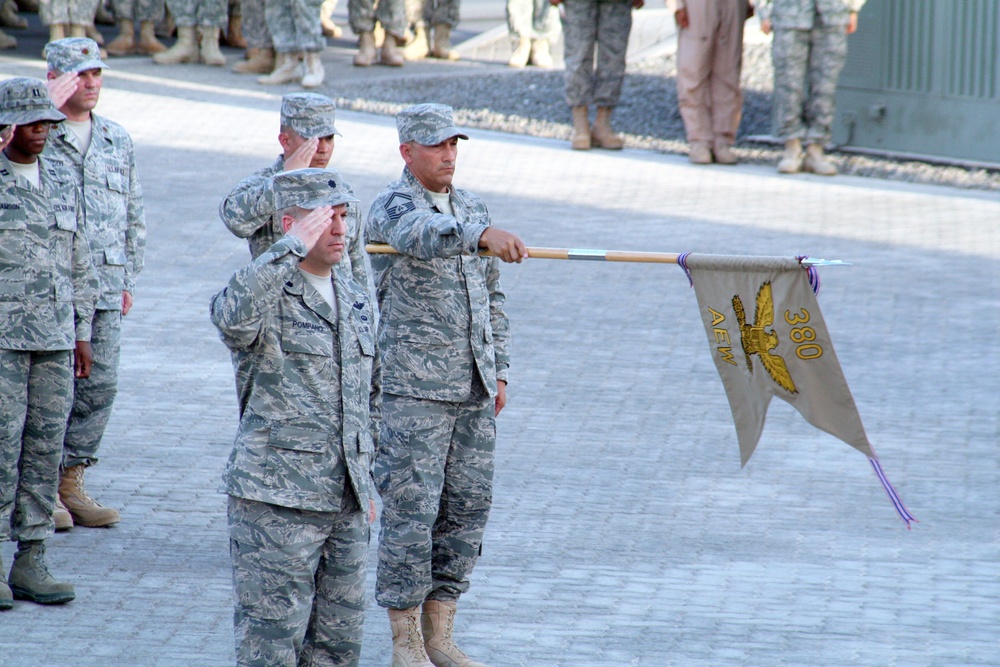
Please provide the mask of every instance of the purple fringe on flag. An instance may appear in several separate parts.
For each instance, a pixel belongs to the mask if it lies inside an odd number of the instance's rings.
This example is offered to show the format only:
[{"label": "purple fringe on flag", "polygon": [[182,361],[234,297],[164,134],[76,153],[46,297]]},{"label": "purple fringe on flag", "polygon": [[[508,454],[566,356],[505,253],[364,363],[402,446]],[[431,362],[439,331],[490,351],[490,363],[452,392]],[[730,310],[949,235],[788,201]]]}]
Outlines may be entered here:
[{"label": "purple fringe on flag", "polygon": [[896,491],[882,469],[880,462],[875,458],[867,458],[871,464],[883,487],[889,497],[901,519],[906,523],[908,529],[911,529],[911,523],[918,522],[909,512],[898,495]]},{"label": "purple fringe on flag", "polygon": [[[818,294],[820,287],[820,278],[818,270],[815,265],[810,265],[806,267],[809,283],[813,290],[814,294]],[[806,255],[798,256],[796,258],[800,263],[809,257]]]},{"label": "purple fringe on flag", "polygon": [[689,281],[689,286],[693,288],[693,281],[690,270],[687,265],[687,258],[692,252],[684,252],[678,256],[677,263],[683,270]]}]

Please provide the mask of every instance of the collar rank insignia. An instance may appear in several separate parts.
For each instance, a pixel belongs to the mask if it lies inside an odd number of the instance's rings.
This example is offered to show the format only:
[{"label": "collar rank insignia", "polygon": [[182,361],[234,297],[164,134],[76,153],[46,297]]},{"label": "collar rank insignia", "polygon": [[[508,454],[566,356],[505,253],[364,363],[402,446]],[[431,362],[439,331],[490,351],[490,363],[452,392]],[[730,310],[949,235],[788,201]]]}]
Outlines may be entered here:
[{"label": "collar rank insignia", "polygon": [[770,281],[762,284],[757,294],[754,325],[747,324],[745,310],[739,295],[734,295],[732,301],[737,320],[739,324],[741,342],[749,371],[753,374],[752,356],[757,354],[765,370],[774,382],[787,391],[797,394],[797,390],[783,358],[770,352],[780,343],[778,337],[774,330],[767,331],[764,327],[773,327],[774,319],[774,306]]}]

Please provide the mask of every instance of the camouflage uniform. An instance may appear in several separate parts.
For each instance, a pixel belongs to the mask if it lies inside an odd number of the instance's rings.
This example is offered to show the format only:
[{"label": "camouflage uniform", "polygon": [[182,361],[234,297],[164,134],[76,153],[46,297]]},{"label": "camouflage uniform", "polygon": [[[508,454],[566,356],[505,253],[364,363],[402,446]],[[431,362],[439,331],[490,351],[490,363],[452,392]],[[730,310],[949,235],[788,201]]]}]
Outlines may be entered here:
[{"label": "camouflage uniform", "polygon": [[[39,156],[40,184],[39,189],[15,173],[7,157],[0,152],[0,321],[4,322],[0,330],[0,540],[34,541],[44,539],[53,533],[52,513],[55,503],[63,436],[72,401],[73,381],[73,352],[76,341],[88,341],[98,285],[85,238],[78,230],[82,220],[71,173]],[[43,82],[21,78],[0,83],[0,123],[13,124],[65,118],[51,106]],[[41,99],[48,108],[38,115]],[[12,104],[21,105],[14,114]]]},{"label": "camouflage uniform", "polygon": [[196,26],[211,27],[218,27],[224,30],[228,24],[227,8],[228,10],[227,0],[166,0],[166,4],[174,18],[175,24],[180,27],[192,27]]},{"label": "camouflage uniform", "polygon": [[272,40],[265,17],[265,5],[264,0],[241,0],[240,7],[242,18],[242,32],[248,48],[273,48]]},{"label": "camouflage uniform", "polygon": [[[121,336],[122,292],[134,293],[137,274],[142,270],[146,231],[141,187],[138,178],[132,139],[121,126],[91,112],[92,138],[87,152],[83,155],[79,137],[62,123],[51,129],[45,152],[51,161],[62,165],[72,174],[83,204],[83,230],[87,238],[100,285],[91,341],[94,362],[89,378],[76,379],[74,402],[65,438],[63,468],[94,465],[98,461],[97,452],[110,416],[117,391]],[[78,44],[85,44],[98,55],[96,42],[85,38],[71,38],[52,43],[47,48],[49,70],[54,72],[81,71],[105,66],[98,60],[80,61],[74,51]]]},{"label": "camouflage uniform", "polygon": [[[240,425],[223,479],[229,497],[229,534],[234,573],[236,653],[238,665],[358,665],[364,616],[364,577],[369,528],[366,518],[374,492],[371,475],[379,407],[378,363],[373,330],[374,315],[367,289],[352,280],[349,272],[333,271],[336,308],[332,308],[303,277],[297,266],[307,250],[300,239],[287,235],[230,279],[229,285],[212,299],[211,316],[229,350],[247,356],[251,390],[239,401]],[[279,209],[289,201],[306,209],[348,200],[336,171],[310,169],[284,173],[275,178]],[[297,180],[318,172],[332,186],[323,202],[305,202],[293,188]]]},{"label": "camouflage uniform", "polygon": [[[380,312],[379,347],[383,362],[383,428],[376,460],[376,481],[383,504],[376,595],[379,605],[401,610],[419,605],[426,599],[452,601],[468,589],[470,574],[478,558],[492,499],[495,435],[494,400],[498,380],[506,381],[509,358],[509,330],[499,278],[499,259],[478,256],[478,241],[491,220],[483,200],[468,192],[451,187],[450,200],[454,215],[439,213],[421,182],[405,167],[401,178],[380,193],[369,211],[366,233],[373,243],[388,243],[403,254],[372,256]],[[402,114],[397,117],[402,144],[406,130]]]},{"label": "camouflage uniform", "polygon": [[352,30],[355,34],[374,31],[376,21],[381,24],[386,32],[402,39],[407,33],[407,19],[404,0],[349,0],[348,7],[349,23]]},{"label": "camouflage uniform", "polygon": [[422,10],[422,14],[425,25],[432,26],[442,25],[442,24],[454,27],[459,23],[460,17],[460,0],[424,0]]},{"label": "camouflage uniform", "polygon": [[558,24],[556,20],[558,13],[548,0],[507,0],[505,9],[509,34],[524,39],[551,39],[558,31]]},{"label": "camouflage uniform", "polygon": [[112,0],[112,5],[116,19],[121,20],[133,20],[136,24],[148,21],[158,22],[163,19],[165,3],[164,0]]},{"label": "camouflage uniform", "polygon": [[265,19],[275,51],[279,53],[320,52],[325,49],[326,45],[320,21],[320,7],[323,0],[267,0],[264,4]]},{"label": "camouflage uniform", "polygon": [[831,137],[831,128],[834,117],[836,84],[846,59],[847,45],[846,29],[850,13],[859,11],[866,0],[761,0],[758,10],[761,21],[771,21],[774,32],[772,55],[774,71],[774,110],[778,135],[782,140],[801,139],[810,144],[827,144]]},{"label": "camouflage uniform", "polygon": [[[632,6],[630,0],[564,0],[565,14],[563,18],[566,102],[571,107],[596,105],[602,107],[615,107],[618,103],[625,73],[627,46],[632,23]],[[596,70],[594,63],[595,47],[597,51]]]},{"label": "camouflage uniform", "polygon": [[39,4],[39,16],[44,25],[60,24],[69,25],[92,25],[99,0],[41,0]]}]

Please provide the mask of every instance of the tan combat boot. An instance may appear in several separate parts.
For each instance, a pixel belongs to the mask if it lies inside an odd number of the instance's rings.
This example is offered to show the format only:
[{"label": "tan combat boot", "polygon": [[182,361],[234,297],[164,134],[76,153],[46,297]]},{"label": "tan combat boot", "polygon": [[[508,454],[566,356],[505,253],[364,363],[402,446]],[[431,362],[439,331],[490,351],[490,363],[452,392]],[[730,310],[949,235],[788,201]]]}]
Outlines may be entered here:
[{"label": "tan combat boot", "polygon": [[573,135],[571,141],[572,150],[589,150],[591,147],[591,131],[589,123],[588,110],[587,106],[572,106],[573,126]]},{"label": "tan combat boot", "polygon": [[2,560],[0,557],[0,611],[5,611],[11,609],[13,606],[13,594],[7,583],[6,579],[3,575],[4,570]]},{"label": "tan combat boot", "polygon": [[59,497],[63,504],[72,516],[75,524],[87,527],[103,527],[112,525],[120,520],[120,515],[116,510],[102,506],[87,494],[84,488],[84,481],[85,465],[76,465],[62,471],[58,492]]},{"label": "tan combat boot", "polygon": [[381,64],[386,66],[395,67],[402,67],[404,63],[404,58],[402,52],[399,47],[401,46],[399,39],[391,34],[386,33],[381,50]]},{"label": "tan combat boot", "polygon": [[807,146],[805,157],[803,161],[803,170],[825,176],[834,176],[838,173],[835,165],[828,158],[825,154],[821,144],[814,143]]},{"label": "tan combat boot", "polygon": [[433,664],[437,667],[487,667],[485,664],[472,660],[458,648],[453,639],[454,618],[456,613],[457,603],[453,601],[448,602],[432,600],[426,600],[423,605],[421,620],[422,630],[427,654]]},{"label": "tan combat boot", "polygon": [[73,529],[74,525],[71,513],[67,509],[63,504],[57,493],[55,506],[53,512],[52,518],[55,525],[56,532]]},{"label": "tan combat boot", "polygon": [[75,599],[74,587],[70,584],[56,581],[49,572],[45,558],[45,546],[43,541],[19,541],[18,547],[8,580],[14,599],[34,601],[39,604],[61,604]]},{"label": "tan combat boot", "polygon": [[613,150],[619,150],[623,148],[623,139],[612,130],[610,123],[611,114],[613,107],[598,107],[595,120],[591,134],[592,144],[596,147]]},{"label": "tan combat boot", "polygon": [[551,54],[549,39],[536,39],[531,41],[531,49],[530,62],[536,67],[543,69],[549,69],[553,67],[553,60]]},{"label": "tan combat boot", "polygon": [[451,32],[451,26],[443,23],[434,25],[434,33],[433,44],[430,50],[430,55],[435,58],[453,61],[460,59],[460,54],[451,48],[450,34]]},{"label": "tan combat boot", "polygon": [[221,30],[218,26],[200,26],[198,29],[200,36],[199,48],[200,54],[200,59],[204,64],[212,66],[225,66],[226,60],[220,49],[219,42]]},{"label": "tan combat boot", "polygon": [[196,63],[199,58],[199,52],[196,34],[196,28],[192,26],[177,26],[177,40],[173,46],[166,50],[153,56],[154,63],[165,65],[169,65],[185,63]]},{"label": "tan combat boot", "polygon": [[325,77],[325,70],[320,58],[320,54],[315,52],[306,52],[304,59],[304,73],[301,80],[301,85],[305,88],[315,88],[322,85]]},{"label": "tan combat boot", "polygon": [[413,607],[406,609],[388,609],[392,634],[393,646],[392,667],[434,667],[427,654],[424,645],[424,638],[421,631],[421,612],[420,607]]},{"label": "tan combat boot", "polygon": [[354,56],[353,63],[356,66],[366,67],[372,65],[376,58],[374,33],[367,31],[359,34],[358,47],[358,53]]},{"label": "tan combat boot", "polygon": [[135,49],[136,53],[150,55],[162,52],[168,49],[163,43],[159,41],[155,33],[155,23],[152,21],[142,21],[140,24],[139,39]]},{"label": "tan combat boot", "polygon": [[507,63],[510,68],[522,68],[526,66],[530,57],[532,48],[532,44],[531,40],[525,37],[518,37],[514,46],[512,53]]},{"label": "tan combat boot", "polygon": [[258,77],[257,82],[263,85],[277,85],[301,81],[302,76],[300,58],[299,53],[278,53],[276,57],[274,70],[267,76]]},{"label": "tan combat boot", "polygon": [[692,141],[689,145],[689,161],[693,164],[711,164],[713,160],[712,152],[707,142],[701,141]]},{"label": "tan combat boot", "polygon": [[328,37],[335,39],[339,39],[342,35],[342,29],[334,23],[332,16],[336,8],[337,0],[324,0],[320,8],[320,20],[323,34]]},{"label": "tan combat boot", "polygon": [[777,166],[778,173],[791,174],[797,173],[802,170],[803,160],[803,154],[801,146],[801,142],[798,138],[785,141],[785,149],[782,157]]},{"label": "tan combat boot", "polygon": [[424,60],[430,51],[429,37],[426,26],[421,22],[416,25],[413,38],[405,43],[402,51],[405,60],[410,61]]},{"label": "tan combat boot", "polygon": [[273,49],[269,48],[249,48],[247,51],[247,59],[239,62],[234,65],[232,69],[235,73],[260,74],[267,74],[273,71],[275,66],[275,55]]},{"label": "tan combat boot", "polygon": [[734,165],[738,163],[738,159],[732,149],[731,144],[721,141],[719,141],[714,144],[713,152],[715,157],[715,162],[722,165]]},{"label": "tan combat boot", "polygon": [[28,21],[18,14],[18,7],[14,0],[4,0],[0,5],[0,25],[16,29],[26,29],[28,26]]},{"label": "tan combat boot", "polygon": [[107,46],[106,48],[110,56],[122,56],[129,55],[135,47],[134,30],[134,22],[131,20],[124,19],[118,22],[119,33]]}]

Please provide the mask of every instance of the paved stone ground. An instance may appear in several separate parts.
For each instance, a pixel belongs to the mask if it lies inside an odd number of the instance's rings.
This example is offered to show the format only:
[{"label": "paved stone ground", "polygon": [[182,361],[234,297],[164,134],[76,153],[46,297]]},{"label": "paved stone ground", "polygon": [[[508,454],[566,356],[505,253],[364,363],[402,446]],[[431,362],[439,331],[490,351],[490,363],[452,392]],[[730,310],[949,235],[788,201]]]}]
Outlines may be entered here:
[{"label": "paved stone ground", "polygon": [[[687,281],[676,267],[535,260],[503,271],[515,339],[510,404],[500,419],[495,504],[482,558],[457,624],[467,650],[494,667],[688,666],[946,666],[998,664],[1000,616],[998,489],[1000,485],[1000,361],[996,342],[1000,327],[1000,202],[992,195],[851,178],[779,177],[770,167],[695,168],[681,158],[637,151],[572,153],[560,142],[474,131],[461,150],[458,184],[484,196],[498,225],[519,232],[531,245],[830,257],[852,261],[853,267],[824,269],[820,302],[871,438],[899,491],[921,523],[906,531],[860,453],[811,428],[787,406],[776,403],[755,458],[741,471],[735,434]],[[217,666],[232,664],[231,600],[223,497],[216,490],[236,424],[231,366],[207,318],[207,300],[248,257],[244,243],[228,234],[215,215],[217,204],[233,183],[276,155],[278,91],[262,90],[248,79],[198,66],[158,69],[137,58],[118,60],[98,110],[124,124],[136,139],[149,225],[147,263],[125,329],[121,392],[98,465],[87,477],[94,496],[122,510],[123,522],[108,530],[75,529],[50,540],[52,569],[77,585],[78,600],[59,608],[20,603],[0,617],[0,663],[6,667]],[[367,202],[401,169],[391,119],[343,112],[335,160]],[[389,634],[382,610],[370,605],[362,666],[389,664]],[[0,75],[42,74],[39,63],[3,58]],[[360,76],[333,54],[331,77]],[[9,567],[12,544],[0,548]]]}]

